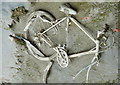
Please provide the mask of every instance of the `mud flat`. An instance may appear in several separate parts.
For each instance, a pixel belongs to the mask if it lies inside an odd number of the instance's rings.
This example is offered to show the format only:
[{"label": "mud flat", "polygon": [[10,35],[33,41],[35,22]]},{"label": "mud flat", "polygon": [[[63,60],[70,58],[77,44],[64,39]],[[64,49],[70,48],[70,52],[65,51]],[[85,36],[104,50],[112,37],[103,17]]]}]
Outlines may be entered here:
[{"label": "mud flat", "polygon": [[[2,53],[3,63],[3,76],[6,75],[11,75],[11,80],[4,82],[9,82],[14,83],[12,82],[21,83],[43,83],[42,77],[43,73],[43,71],[47,65],[49,63],[47,62],[40,61],[33,57],[27,50],[26,46],[21,42],[9,42],[8,37],[9,33],[5,33],[3,30],[2,38],[3,42],[2,41],[3,50],[2,48],[3,54]],[[70,2],[70,3],[74,9],[75,8],[78,12],[74,17],[83,24],[86,28],[90,30],[93,36],[95,36],[97,31],[101,29],[103,29],[103,27],[106,23],[110,25],[111,29],[117,28],[118,26],[118,19],[117,10],[118,3],[116,2],[105,2],[101,3],[95,2],[97,3],[91,2]],[[112,48],[108,50],[104,53],[102,53],[102,56],[100,60],[100,64],[98,66],[94,65],[90,71],[89,79],[89,83],[112,83],[117,82],[118,76],[118,46],[116,43]],[[50,74],[48,78],[48,83],[80,83],[85,82],[86,72],[86,71],[82,72],[74,81],[72,78],[73,76],[84,67],[90,63],[94,55],[87,55],[85,56],[84,56],[72,59],[67,68],[61,68],[58,64],[56,60],[55,61],[51,69]],[[21,36],[24,36],[24,31],[23,31],[26,25],[27,19],[30,13],[31,13],[36,10],[43,9],[48,11],[55,16],[56,19],[61,18],[66,16],[66,15],[58,10],[60,5],[63,3],[61,2],[39,2],[35,3],[31,3],[29,9],[28,8],[26,12],[25,10],[19,11],[21,8],[20,6],[17,12],[14,9],[12,12],[14,22],[10,27],[8,31],[11,33],[14,33]],[[79,52],[90,49],[94,46],[94,43],[81,31],[78,28],[74,23],[71,23],[71,25],[69,29],[69,34],[68,41],[69,39],[68,46],[68,54],[76,53]],[[52,30],[47,33],[49,35],[53,42],[63,44],[65,44],[65,31],[64,27],[66,24],[64,21],[60,26],[58,31]],[[45,24],[42,27],[39,20],[35,21],[37,22],[31,25],[30,34],[30,38],[32,42],[33,38],[34,37],[32,37],[34,33],[46,28],[47,27],[49,27],[49,24]],[[41,49],[48,57],[53,51],[46,46],[43,45],[40,49]],[[9,70],[14,70],[14,73],[11,72],[6,74],[7,70],[5,67],[11,69]],[[10,66],[7,66],[7,62],[11,64],[12,63],[14,63]],[[23,4],[27,4],[29,3],[25,3]],[[24,6],[23,9],[25,9]],[[15,50],[14,52],[12,51]]]}]

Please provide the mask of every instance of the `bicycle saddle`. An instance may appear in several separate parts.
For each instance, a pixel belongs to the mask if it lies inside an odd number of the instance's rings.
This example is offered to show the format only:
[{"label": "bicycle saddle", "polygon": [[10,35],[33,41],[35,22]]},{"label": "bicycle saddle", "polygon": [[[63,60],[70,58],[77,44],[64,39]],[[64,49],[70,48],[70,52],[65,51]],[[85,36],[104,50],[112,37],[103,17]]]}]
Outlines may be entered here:
[{"label": "bicycle saddle", "polygon": [[71,8],[70,4],[66,3],[64,4],[62,4],[59,8],[60,11],[66,13],[64,14],[76,15],[77,13],[75,10]]}]

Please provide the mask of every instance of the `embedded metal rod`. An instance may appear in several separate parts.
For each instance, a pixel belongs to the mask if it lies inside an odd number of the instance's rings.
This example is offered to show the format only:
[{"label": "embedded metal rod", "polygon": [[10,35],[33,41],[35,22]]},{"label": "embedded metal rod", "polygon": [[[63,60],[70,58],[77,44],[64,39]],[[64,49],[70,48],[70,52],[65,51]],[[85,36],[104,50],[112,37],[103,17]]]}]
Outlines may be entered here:
[{"label": "embedded metal rod", "polygon": [[48,57],[49,56],[46,56],[42,53],[35,47],[31,44],[31,42],[26,39],[23,38],[18,36],[12,35],[10,35],[11,38],[23,40],[25,42],[28,49],[34,57],[42,61],[49,61],[56,57],[56,54],[54,54]]},{"label": "embedded metal rod", "polygon": [[44,71],[43,78],[43,82],[46,83],[47,83],[48,71],[49,73],[51,66],[52,68],[53,62],[54,61],[50,61],[45,70]]},{"label": "embedded metal rod", "polygon": [[99,52],[98,54],[99,48],[99,42],[100,41],[96,40],[96,49],[97,53],[94,54],[97,56],[98,56]]},{"label": "embedded metal rod", "polygon": [[90,54],[94,54],[98,52],[95,50],[93,51],[89,51],[80,53],[69,55],[69,58],[81,57],[82,56]]},{"label": "embedded metal rod", "polygon": [[93,62],[89,65],[84,68],[76,74],[73,78],[74,79],[83,71],[97,63],[97,61]]},{"label": "embedded metal rod", "polygon": [[96,47],[96,49],[92,51],[89,51],[80,53],[69,55],[69,58],[79,57],[85,55],[91,54],[95,54],[97,57],[99,53],[99,41],[97,39],[95,43],[96,45],[95,49]]},{"label": "embedded metal rod", "polygon": [[24,31],[27,31],[29,28],[30,24],[32,24],[32,22],[29,22],[25,28]]},{"label": "embedded metal rod", "polygon": [[77,20],[71,17],[69,17],[71,20],[72,21],[85,33],[95,44],[96,42],[96,41],[88,31],[86,30],[85,29]]},{"label": "embedded metal rod", "polygon": [[26,31],[30,28],[28,27],[38,18],[33,18],[35,19],[31,19],[28,23],[26,27],[25,26],[24,31]]},{"label": "embedded metal rod", "polygon": [[[32,55],[36,58],[42,61],[49,61],[53,59],[54,57],[55,59],[56,54],[51,55],[53,56],[45,57],[44,54],[40,53],[40,51],[36,48],[28,41],[24,39],[24,41],[25,41],[28,48]],[[33,50],[34,50],[34,51],[33,52]],[[41,56],[40,57],[40,55],[41,55]]]},{"label": "embedded metal rod", "polygon": [[[53,50],[57,52],[60,56],[61,55],[58,49],[58,47],[53,47]],[[42,37],[41,37],[46,43],[47,44],[51,47],[53,46],[47,41],[47,40]]]},{"label": "embedded metal rod", "polygon": [[67,24],[66,29],[66,41],[67,45],[66,43],[66,50],[68,48],[68,44],[69,40],[68,42],[69,39],[68,39],[69,27],[69,18],[67,18],[67,21],[66,26]]},{"label": "embedded metal rod", "polygon": [[46,30],[41,33],[41,35],[52,29],[54,27],[66,19],[68,17],[66,17],[64,18],[56,23],[56,24],[53,25]]}]

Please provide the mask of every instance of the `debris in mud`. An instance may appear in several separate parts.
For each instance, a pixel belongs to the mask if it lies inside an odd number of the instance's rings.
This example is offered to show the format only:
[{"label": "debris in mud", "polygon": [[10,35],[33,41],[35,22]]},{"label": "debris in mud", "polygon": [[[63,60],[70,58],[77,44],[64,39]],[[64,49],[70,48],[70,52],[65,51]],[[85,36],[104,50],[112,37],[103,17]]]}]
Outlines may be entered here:
[{"label": "debris in mud", "polygon": [[114,28],[115,32],[119,32],[119,29],[117,27],[115,30]]},{"label": "debris in mud", "polygon": [[9,67],[12,69],[20,70],[21,71],[23,69],[16,67]]},{"label": "debris in mud", "polygon": [[[11,41],[15,41],[16,43],[20,45],[24,45],[25,47],[25,42],[19,39],[15,38],[13,40],[12,35],[9,35],[9,39],[10,37]],[[16,34],[14,35],[19,36],[20,36],[22,35]]]},{"label": "debris in mud", "polygon": [[12,16],[11,17],[15,22],[19,22],[19,16],[27,13],[29,11],[27,10],[26,10],[24,6],[19,6],[18,8],[11,10]]},{"label": "debris in mud", "polygon": [[13,19],[11,24],[8,24],[9,28],[12,28],[16,23]]}]

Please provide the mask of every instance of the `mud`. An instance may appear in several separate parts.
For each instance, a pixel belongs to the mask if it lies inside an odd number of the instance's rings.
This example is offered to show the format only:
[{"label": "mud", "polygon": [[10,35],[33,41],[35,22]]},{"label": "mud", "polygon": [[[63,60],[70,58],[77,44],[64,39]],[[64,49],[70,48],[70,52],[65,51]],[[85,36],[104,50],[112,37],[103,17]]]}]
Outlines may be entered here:
[{"label": "mud", "polygon": [[[111,29],[117,28],[118,26],[118,6],[117,8],[118,4],[117,2],[105,2],[101,3],[97,2],[70,2],[71,6],[75,9],[76,9],[78,13],[74,17],[82,24],[86,27],[86,29],[90,31],[94,37],[96,36],[96,32],[101,29],[103,29],[103,28],[106,23],[109,24]],[[10,80],[11,83],[15,82],[18,83],[43,83],[42,79],[43,71],[49,62],[46,62],[40,61],[33,57],[28,51],[25,45],[22,44],[18,42],[19,43],[14,43],[14,45],[17,50],[14,55],[10,56],[15,58],[15,62],[13,61],[17,67],[16,71],[12,77]],[[100,60],[100,64],[98,66],[94,65],[90,71],[89,82],[90,83],[110,83],[117,82],[118,76],[118,53],[117,44],[116,44],[111,48],[104,53],[103,52]],[[85,82],[86,73],[87,71],[82,72],[74,81],[72,78],[73,76],[84,67],[88,65],[91,61],[91,59],[95,56],[93,55],[87,55],[85,56],[84,56],[72,59],[71,60],[67,68],[61,68],[58,64],[56,60],[55,61],[51,69],[50,74],[47,80],[48,83],[81,83]],[[25,36],[24,35],[23,29],[25,28],[28,16],[33,12],[36,10],[43,9],[48,11],[55,16],[56,19],[61,18],[66,16],[66,15],[58,10],[60,5],[64,2],[39,2],[35,3],[31,3],[29,9],[27,13],[23,10],[22,15],[16,17],[19,17],[19,23],[15,23],[13,27],[11,27],[9,31],[13,33],[17,34],[21,36]],[[68,46],[67,50],[69,55],[75,53],[85,51],[90,49],[96,45],[73,23],[71,21],[71,24],[69,28],[69,33],[68,40],[67,44]],[[55,44],[66,44],[66,38],[63,36],[66,36],[65,29],[66,22],[62,22],[59,27],[57,31],[53,29],[48,32],[47,33],[54,43]],[[33,23],[30,28],[30,35],[29,39],[30,41],[34,41],[33,37],[34,33],[48,28],[50,24],[46,23],[41,23],[40,20],[37,20],[36,23]],[[53,54],[55,52],[44,43],[42,43],[41,47],[38,48],[46,55],[49,56]],[[3,55],[3,59],[7,57],[9,55]],[[3,39],[3,40],[2,44],[4,45],[3,43],[8,41]],[[16,14],[16,12],[12,12],[12,15]],[[6,49],[3,49],[4,52],[6,52]],[[5,71],[4,66],[3,67],[3,71]],[[5,35],[3,31],[3,36]],[[15,19],[17,22],[16,18],[12,18]],[[37,44],[36,42],[33,43]],[[14,50],[13,47],[12,50]],[[27,4],[29,3],[24,3]]]}]

